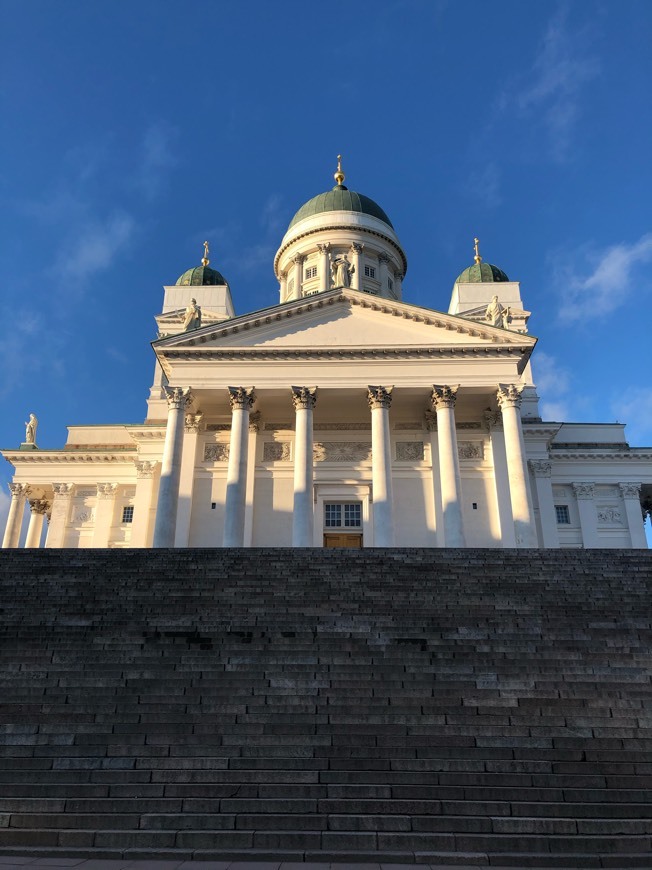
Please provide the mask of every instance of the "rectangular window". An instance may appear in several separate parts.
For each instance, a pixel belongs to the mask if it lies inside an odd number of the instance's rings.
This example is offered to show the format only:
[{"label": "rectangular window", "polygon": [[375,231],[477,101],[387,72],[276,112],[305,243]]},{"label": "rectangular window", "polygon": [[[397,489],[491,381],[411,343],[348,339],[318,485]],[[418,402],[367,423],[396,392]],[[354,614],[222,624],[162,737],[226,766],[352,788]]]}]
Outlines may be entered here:
[{"label": "rectangular window", "polygon": [[325,504],[325,527],[341,527],[341,504]]},{"label": "rectangular window", "polygon": [[128,506],[124,506],[122,512],[122,523],[133,523],[134,508],[133,504]]},{"label": "rectangular window", "polygon": [[555,509],[556,517],[557,524],[570,524],[570,516],[569,509],[568,505],[555,505]]},{"label": "rectangular window", "polygon": [[390,278],[388,278],[388,288],[389,290],[393,290],[393,280]]},{"label": "rectangular window", "polygon": [[375,278],[376,271],[375,268],[369,265],[365,265],[364,268],[364,273],[366,277]]},{"label": "rectangular window", "polygon": [[361,527],[361,503],[352,503],[350,504],[344,504],[344,525],[347,527]]},{"label": "rectangular window", "polygon": [[314,278],[317,276],[317,268],[316,266],[312,266],[305,269],[305,278],[306,280]]}]

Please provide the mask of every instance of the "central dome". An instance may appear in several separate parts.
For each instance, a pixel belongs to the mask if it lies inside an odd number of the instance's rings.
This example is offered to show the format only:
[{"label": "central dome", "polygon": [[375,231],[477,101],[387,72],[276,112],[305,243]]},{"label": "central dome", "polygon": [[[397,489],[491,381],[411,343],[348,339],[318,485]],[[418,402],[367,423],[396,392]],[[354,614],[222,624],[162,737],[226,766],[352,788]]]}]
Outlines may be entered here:
[{"label": "central dome", "polygon": [[379,219],[393,229],[393,225],[384,210],[374,201],[368,197],[350,190],[342,184],[337,184],[329,191],[319,194],[308,201],[297,211],[289,225],[288,230],[302,220],[318,214],[334,211],[346,211],[362,213]]}]

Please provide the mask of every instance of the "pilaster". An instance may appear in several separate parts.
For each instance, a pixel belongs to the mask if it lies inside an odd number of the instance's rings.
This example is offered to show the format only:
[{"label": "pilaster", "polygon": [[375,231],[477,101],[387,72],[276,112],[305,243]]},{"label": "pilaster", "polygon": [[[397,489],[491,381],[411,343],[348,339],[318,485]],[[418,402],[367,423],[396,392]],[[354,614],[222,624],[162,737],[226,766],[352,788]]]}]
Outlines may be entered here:
[{"label": "pilaster", "polygon": [[358,243],[352,243],[350,251],[352,258],[352,264],[354,268],[352,278],[352,289],[357,290],[361,290],[363,285],[363,280],[361,262],[361,255],[365,245]]},{"label": "pilaster", "polygon": [[152,546],[153,538],[153,532],[156,514],[156,503],[154,497],[157,470],[159,466],[158,461],[139,460],[135,462],[137,479],[134,503],[134,513],[131,537],[131,548],[146,548]]},{"label": "pilaster", "polygon": [[306,258],[303,254],[296,254],[292,259],[293,264],[294,282],[294,286],[292,292],[288,294],[288,301],[301,298],[302,294],[303,272],[303,264]]},{"label": "pilaster", "polygon": [[187,413],[184,420],[184,428],[178,503],[175,536],[175,547],[188,547],[190,530],[197,448],[202,419],[201,413],[194,414]]},{"label": "pilaster", "polygon": [[539,513],[539,519],[542,539],[541,543],[544,548],[559,548],[560,544],[553,497],[551,473],[552,469],[552,462],[545,460],[530,460],[528,464],[533,476]]},{"label": "pilaster", "polygon": [[326,243],[317,245],[320,255],[320,290],[323,292],[330,289],[330,279],[331,281],[329,262],[329,255],[331,248],[330,243]]},{"label": "pilaster", "polygon": [[70,507],[74,489],[73,483],[53,483],[54,494],[51,511],[51,514],[45,546],[47,548],[63,548],[65,544],[66,529],[70,513]]},{"label": "pilaster", "polygon": [[641,484],[637,482],[624,482],[619,484],[620,493],[623,500],[630,534],[632,548],[636,548],[647,549],[647,541],[645,533],[644,522],[641,515],[641,503],[640,498]]},{"label": "pilaster", "polygon": [[244,546],[250,548],[253,544],[253,527],[255,482],[258,435],[261,424],[261,415],[260,411],[250,412],[249,418],[247,475],[246,482],[245,513],[244,540]]},{"label": "pilaster", "polygon": [[118,488],[117,484],[111,483],[97,483],[97,499],[95,515],[95,522],[92,541],[92,548],[105,548],[108,546],[115,505],[115,495]]},{"label": "pilaster", "polygon": [[595,484],[592,482],[573,482],[572,486],[577,503],[583,544],[584,548],[595,548],[599,547],[599,541],[597,529],[597,515],[594,501],[595,489]]}]

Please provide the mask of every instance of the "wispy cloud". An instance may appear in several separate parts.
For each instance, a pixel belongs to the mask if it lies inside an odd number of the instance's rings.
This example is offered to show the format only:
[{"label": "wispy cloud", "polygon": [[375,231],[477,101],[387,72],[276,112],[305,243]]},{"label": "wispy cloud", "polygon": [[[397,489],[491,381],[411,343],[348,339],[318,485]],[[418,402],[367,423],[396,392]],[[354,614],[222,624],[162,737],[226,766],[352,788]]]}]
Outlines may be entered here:
[{"label": "wispy cloud", "polygon": [[[587,245],[572,253],[554,254],[555,268],[554,279],[563,304],[559,316],[562,321],[571,322],[602,317],[611,313],[625,303],[632,290],[633,278],[637,267],[652,260],[652,231],[631,244],[622,242],[598,251]],[[642,275],[637,285],[638,292],[650,291],[652,281]]]},{"label": "wispy cloud", "polygon": [[501,185],[502,177],[501,170],[494,161],[490,161],[470,173],[465,185],[465,193],[472,197],[476,205],[479,201],[487,208],[496,207],[502,203]]},{"label": "wispy cloud", "polygon": [[177,163],[177,158],[174,152],[174,147],[178,134],[177,129],[166,123],[158,122],[150,126],[146,131],[142,139],[140,160],[135,175],[136,186],[150,199],[154,199],[161,193],[170,171]]},{"label": "wispy cloud", "polygon": [[287,216],[286,211],[282,206],[282,199],[280,195],[276,194],[272,194],[264,204],[260,221],[263,228],[267,234],[278,234],[280,230],[284,229],[289,220]]},{"label": "wispy cloud", "polygon": [[615,418],[622,422],[627,421],[626,434],[630,443],[642,443],[644,447],[652,445],[652,388],[632,386],[627,388],[612,401],[611,408]]},{"label": "wispy cloud", "polygon": [[129,245],[135,230],[135,219],[125,212],[117,212],[105,219],[96,220],[81,229],[78,237],[69,239],[63,246],[55,265],[55,271],[65,280],[72,283],[75,290],[95,274],[109,268],[120,253]]},{"label": "wispy cloud", "polygon": [[553,356],[539,350],[533,363],[534,378],[539,396],[541,397],[540,412],[543,420],[561,421],[567,419],[570,415],[570,399],[571,377],[570,372]]},{"label": "wispy cloud", "polygon": [[551,158],[562,163],[570,156],[574,132],[580,115],[583,90],[600,72],[599,62],[587,50],[588,30],[572,30],[568,21],[567,7],[563,5],[556,13],[549,24],[530,70],[503,92],[499,100],[500,107],[505,111],[513,109],[533,124],[543,122]]}]

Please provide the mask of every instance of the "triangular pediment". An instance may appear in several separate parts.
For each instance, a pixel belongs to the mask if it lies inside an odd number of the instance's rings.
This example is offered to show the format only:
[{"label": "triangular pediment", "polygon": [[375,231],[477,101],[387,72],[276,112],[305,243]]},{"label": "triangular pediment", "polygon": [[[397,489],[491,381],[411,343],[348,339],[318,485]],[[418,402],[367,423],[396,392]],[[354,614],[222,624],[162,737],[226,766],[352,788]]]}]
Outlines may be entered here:
[{"label": "triangular pediment", "polygon": [[404,303],[382,299],[352,290],[326,292],[203,327],[196,331],[167,337],[155,343],[156,349],[164,352],[239,348],[267,350],[314,349],[350,350],[376,348],[389,350],[431,347],[471,348],[488,347],[518,347],[525,352],[535,345],[536,339],[512,331],[470,321],[465,318]]}]

